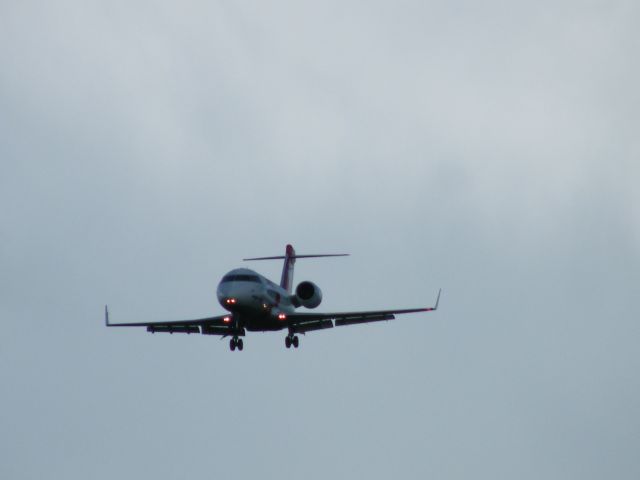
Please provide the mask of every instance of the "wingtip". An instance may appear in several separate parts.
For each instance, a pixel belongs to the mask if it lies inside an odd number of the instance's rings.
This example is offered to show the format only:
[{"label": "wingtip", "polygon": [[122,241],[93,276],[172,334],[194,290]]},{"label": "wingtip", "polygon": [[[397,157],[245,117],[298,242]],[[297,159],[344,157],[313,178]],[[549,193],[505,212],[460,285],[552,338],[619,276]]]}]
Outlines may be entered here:
[{"label": "wingtip", "polygon": [[105,326],[109,326],[109,316],[108,307],[109,306],[105,305]]},{"label": "wingtip", "polygon": [[437,310],[439,303],[440,298],[442,290],[441,288],[440,288],[438,293],[435,305],[434,310]]}]

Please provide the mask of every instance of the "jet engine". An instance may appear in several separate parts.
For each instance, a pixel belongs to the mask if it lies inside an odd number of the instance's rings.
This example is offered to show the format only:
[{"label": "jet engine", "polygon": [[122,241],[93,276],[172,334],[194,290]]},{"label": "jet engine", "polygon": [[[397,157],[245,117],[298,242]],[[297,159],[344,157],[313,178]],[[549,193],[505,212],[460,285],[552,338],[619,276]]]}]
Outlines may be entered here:
[{"label": "jet engine", "polygon": [[321,303],[322,297],[322,293],[319,287],[311,281],[303,281],[296,287],[295,294],[293,301],[294,304],[298,304],[310,309],[316,308]]}]

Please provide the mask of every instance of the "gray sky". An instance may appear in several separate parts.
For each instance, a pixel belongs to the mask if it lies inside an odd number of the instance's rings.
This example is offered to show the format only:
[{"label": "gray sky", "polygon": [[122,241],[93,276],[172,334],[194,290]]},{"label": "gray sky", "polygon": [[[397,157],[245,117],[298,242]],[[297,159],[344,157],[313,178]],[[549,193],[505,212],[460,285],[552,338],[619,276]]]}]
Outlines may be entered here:
[{"label": "gray sky", "polygon": [[[640,7],[634,1],[544,2],[179,2],[26,2],[0,3],[0,363],[0,477],[10,479],[253,478],[637,479],[640,475],[640,330],[636,308],[640,285],[639,96]],[[109,302],[114,320],[160,320],[220,314],[215,298],[216,281],[244,257],[281,254],[288,241],[301,253],[351,252],[351,258],[298,262],[296,280],[312,279],[324,289],[323,311],[431,305],[439,286],[444,289],[440,311],[387,323],[310,333],[297,351],[284,350],[283,333],[248,335],[241,355],[215,338],[104,329],[101,308]],[[259,263],[255,269],[277,280],[281,264]]]}]

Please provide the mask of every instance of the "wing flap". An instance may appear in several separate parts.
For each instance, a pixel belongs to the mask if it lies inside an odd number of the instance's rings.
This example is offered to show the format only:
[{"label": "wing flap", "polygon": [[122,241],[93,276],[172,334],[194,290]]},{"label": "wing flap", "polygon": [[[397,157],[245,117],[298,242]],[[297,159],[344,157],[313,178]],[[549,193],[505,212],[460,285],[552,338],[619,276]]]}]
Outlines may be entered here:
[{"label": "wing flap", "polygon": [[[294,313],[287,316],[290,322],[290,329],[304,329],[307,331],[325,328],[332,328],[328,324],[335,321],[335,327],[396,319],[396,315],[403,314],[434,311],[438,308],[441,292],[439,290],[434,307],[428,307],[405,309],[366,311],[352,312],[314,313]],[[304,326],[309,325],[325,322],[327,326],[311,327]],[[301,332],[303,330],[295,330]]]},{"label": "wing flap", "polygon": [[208,325],[201,325],[201,333],[204,335],[214,335],[225,336],[232,335],[241,336],[245,336],[245,328],[235,329],[230,326]]},{"label": "wing flap", "polygon": [[289,330],[293,333],[305,333],[311,331],[319,330],[324,329],[333,328],[333,324],[330,319],[321,320],[301,323],[292,323]]},{"label": "wing flap", "polygon": [[380,314],[382,315],[359,316],[355,316],[340,318],[335,320],[335,326],[342,326],[358,324],[380,321],[386,321],[395,319],[395,316],[391,314]]},{"label": "wing flap", "polygon": [[162,324],[156,325],[147,325],[146,331],[152,333],[164,332],[172,334],[175,333],[185,333],[189,334],[196,333],[194,334],[200,333],[199,327],[194,325],[184,325]]},{"label": "wing flap", "polygon": [[231,334],[244,335],[244,331],[240,332],[236,332],[231,325],[227,323],[229,319],[228,315],[224,315],[188,320],[124,323],[111,323],[109,320],[109,311],[105,305],[105,325],[108,327],[146,327],[146,331],[152,333],[176,333],[220,335],[226,335]]}]

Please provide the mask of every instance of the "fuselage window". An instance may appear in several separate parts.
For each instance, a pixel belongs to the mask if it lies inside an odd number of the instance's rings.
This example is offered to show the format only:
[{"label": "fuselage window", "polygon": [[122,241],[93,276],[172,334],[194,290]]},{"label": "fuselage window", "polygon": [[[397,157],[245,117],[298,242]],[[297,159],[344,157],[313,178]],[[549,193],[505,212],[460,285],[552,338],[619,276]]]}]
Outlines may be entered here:
[{"label": "fuselage window", "polygon": [[242,281],[249,282],[260,283],[260,281],[259,277],[255,275],[239,274],[231,274],[233,275],[228,275],[224,277],[222,281],[223,283],[235,281]]}]

